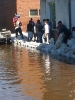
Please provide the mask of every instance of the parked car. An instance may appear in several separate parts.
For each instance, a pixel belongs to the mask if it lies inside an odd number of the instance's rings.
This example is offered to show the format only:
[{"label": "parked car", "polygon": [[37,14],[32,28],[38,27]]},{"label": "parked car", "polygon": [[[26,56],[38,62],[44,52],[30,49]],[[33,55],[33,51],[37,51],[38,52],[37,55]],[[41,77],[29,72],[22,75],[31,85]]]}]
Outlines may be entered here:
[{"label": "parked car", "polygon": [[1,30],[0,31],[0,44],[1,42],[6,43],[10,43],[11,41],[11,31],[9,30],[3,29]]}]

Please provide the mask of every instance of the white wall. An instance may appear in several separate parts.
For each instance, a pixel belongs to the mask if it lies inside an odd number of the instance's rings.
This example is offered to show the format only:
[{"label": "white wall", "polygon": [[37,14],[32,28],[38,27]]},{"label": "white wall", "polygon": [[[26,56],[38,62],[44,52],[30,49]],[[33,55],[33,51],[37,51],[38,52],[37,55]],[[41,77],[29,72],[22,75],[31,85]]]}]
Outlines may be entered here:
[{"label": "white wall", "polygon": [[75,26],[75,0],[71,0],[71,25],[72,27]]},{"label": "white wall", "polygon": [[50,20],[50,8],[48,3],[47,0],[46,1],[46,18],[49,18]]},{"label": "white wall", "polygon": [[69,9],[68,0],[55,0],[56,10],[56,23],[58,23],[58,21],[62,21],[64,25],[65,24],[69,29]]},{"label": "white wall", "polygon": [[46,17],[46,0],[40,0],[40,19],[42,23],[43,19],[47,18]]},{"label": "white wall", "polygon": [[[69,29],[69,9],[68,0],[55,0],[55,4],[56,14],[56,27],[59,20],[63,22],[63,24],[65,24]],[[50,12],[49,3],[54,2],[54,0],[40,0],[41,16],[41,20],[45,18],[49,18],[50,20]],[[75,9],[75,8],[74,7],[74,9]],[[73,17],[73,16],[72,15],[72,17]]]}]

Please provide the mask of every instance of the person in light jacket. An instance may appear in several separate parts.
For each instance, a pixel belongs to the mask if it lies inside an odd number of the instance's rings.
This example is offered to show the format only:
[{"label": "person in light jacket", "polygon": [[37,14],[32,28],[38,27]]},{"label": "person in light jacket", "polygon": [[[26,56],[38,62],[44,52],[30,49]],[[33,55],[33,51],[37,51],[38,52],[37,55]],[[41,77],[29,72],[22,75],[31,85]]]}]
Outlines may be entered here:
[{"label": "person in light jacket", "polygon": [[45,21],[44,30],[43,39],[43,43],[49,43],[49,34],[50,28],[48,23],[46,19]]}]

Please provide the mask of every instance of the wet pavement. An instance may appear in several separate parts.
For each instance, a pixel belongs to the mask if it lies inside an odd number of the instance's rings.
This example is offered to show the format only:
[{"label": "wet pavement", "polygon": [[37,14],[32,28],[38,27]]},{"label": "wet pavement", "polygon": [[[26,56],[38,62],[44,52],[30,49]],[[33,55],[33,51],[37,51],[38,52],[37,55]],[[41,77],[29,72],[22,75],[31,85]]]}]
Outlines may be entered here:
[{"label": "wet pavement", "polygon": [[61,58],[57,56],[56,57],[51,55],[47,54],[40,53],[40,52],[33,49],[29,49],[24,47],[19,47],[12,45],[0,45],[0,100],[75,100],[75,64],[74,59],[62,58]]}]

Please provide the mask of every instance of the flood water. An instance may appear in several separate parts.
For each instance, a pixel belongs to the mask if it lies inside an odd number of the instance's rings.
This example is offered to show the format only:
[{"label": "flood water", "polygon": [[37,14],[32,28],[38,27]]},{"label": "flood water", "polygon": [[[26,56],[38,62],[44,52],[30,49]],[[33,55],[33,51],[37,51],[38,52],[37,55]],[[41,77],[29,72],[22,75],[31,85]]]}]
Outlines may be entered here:
[{"label": "flood water", "polygon": [[12,45],[0,45],[0,100],[75,100],[75,64],[70,63],[69,64],[70,60],[67,62],[57,59],[54,57],[49,56],[48,54],[44,54],[39,52],[35,50],[23,48]]}]

